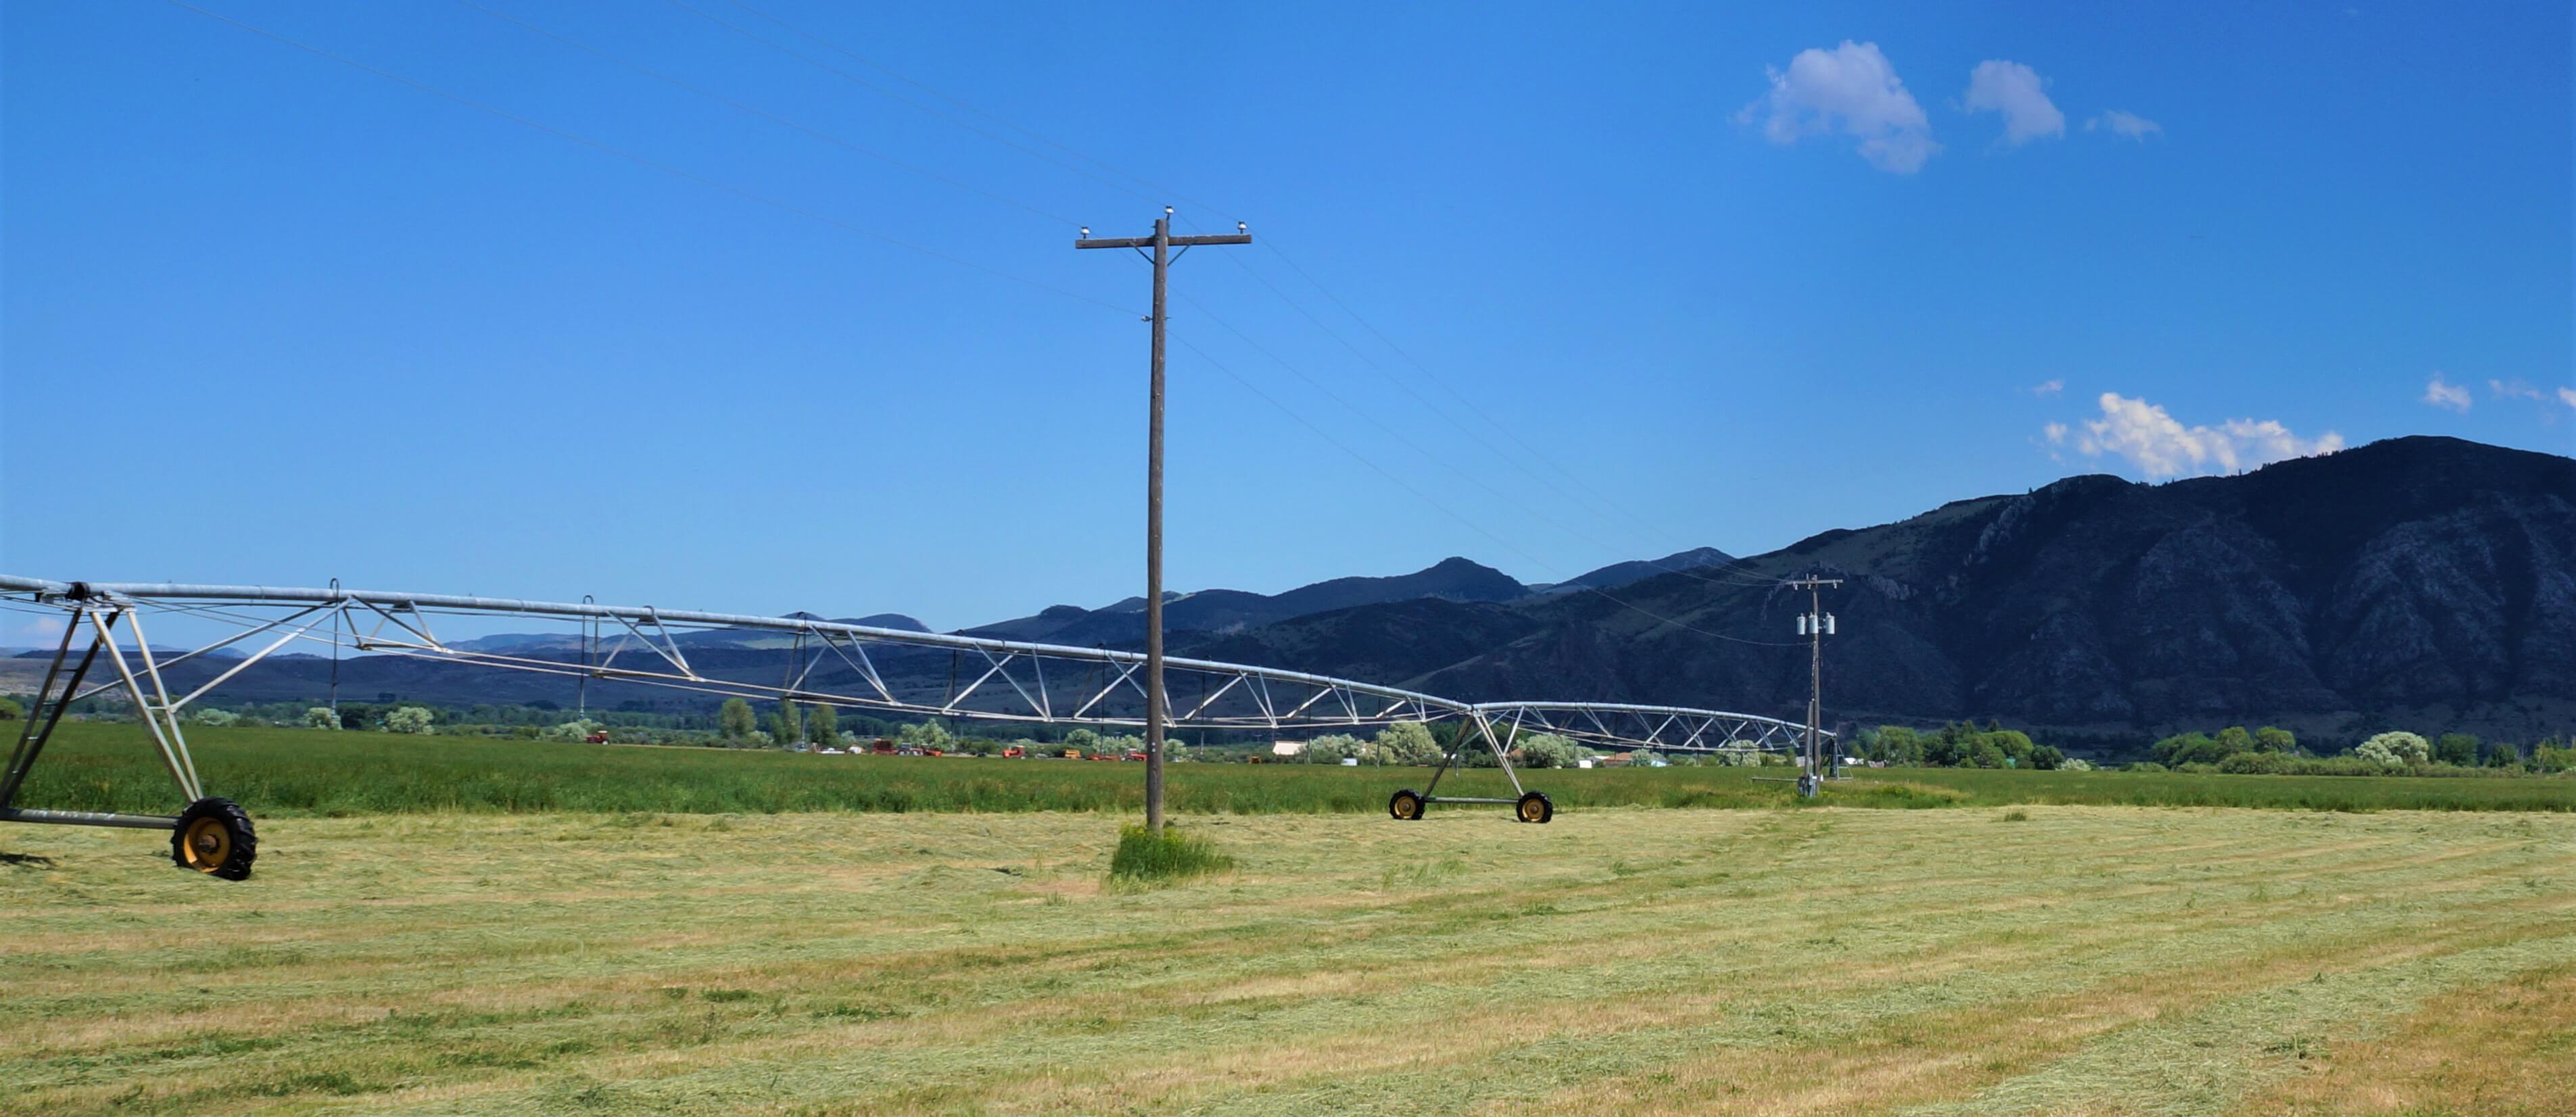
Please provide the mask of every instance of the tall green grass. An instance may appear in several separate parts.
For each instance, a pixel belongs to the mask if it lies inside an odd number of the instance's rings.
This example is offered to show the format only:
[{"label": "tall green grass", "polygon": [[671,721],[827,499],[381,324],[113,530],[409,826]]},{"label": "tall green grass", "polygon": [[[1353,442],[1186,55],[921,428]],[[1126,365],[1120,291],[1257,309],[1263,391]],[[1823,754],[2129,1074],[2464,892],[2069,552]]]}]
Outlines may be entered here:
[{"label": "tall green grass", "polygon": [[[845,756],[254,728],[191,728],[188,734],[205,788],[266,816],[555,812],[774,813],[808,811],[1130,812],[1143,808],[1140,765],[1075,761]],[[1821,805],[1909,808],[2025,804],[2275,807],[2316,810],[2576,810],[2576,778],[2449,779],[1909,769],[1871,771],[1828,786]],[[1184,763],[1169,768],[1169,808],[1184,815],[1381,812],[1394,789],[1427,785],[1429,769]],[[101,723],[63,725],[18,800],[19,807],[170,813],[180,805],[166,771],[140,726]],[[1731,768],[1524,771],[1523,784],[1546,792],[1560,809],[1622,805],[1676,808],[1801,806],[1790,782],[1759,779],[1767,770]],[[1442,793],[1506,797],[1512,792],[1501,773],[1489,769],[1450,773]]]},{"label": "tall green grass", "polygon": [[1170,827],[1157,831],[1133,824],[1121,827],[1120,840],[1113,854],[1109,876],[1114,881],[1139,883],[1176,880],[1224,871],[1233,867],[1233,859],[1218,850],[1209,838]]}]

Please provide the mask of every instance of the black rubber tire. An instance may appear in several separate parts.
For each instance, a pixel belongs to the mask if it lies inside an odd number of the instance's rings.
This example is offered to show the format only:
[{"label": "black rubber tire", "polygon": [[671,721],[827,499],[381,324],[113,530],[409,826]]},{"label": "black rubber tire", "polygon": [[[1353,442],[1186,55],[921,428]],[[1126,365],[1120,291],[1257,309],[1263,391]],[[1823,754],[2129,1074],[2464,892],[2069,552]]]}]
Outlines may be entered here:
[{"label": "black rubber tire", "polygon": [[226,799],[209,797],[194,802],[180,815],[171,837],[172,856],[177,866],[220,878],[238,881],[249,877],[256,854],[256,835],[250,818],[238,804]]},{"label": "black rubber tire", "polygon": [[1424,813],[1424,803],[1420,794],[1409,788],[1396,791],[1389,801],[1389,812],[1391,817],[1400,821],[1420,820]]},{"label": "black rubber tire", "polygon": [[1515,818],[1522,823],[1545,824],[1553,818],[1552,802],[1543,794],[1536,791],[1528,791],[1515,803]]}]

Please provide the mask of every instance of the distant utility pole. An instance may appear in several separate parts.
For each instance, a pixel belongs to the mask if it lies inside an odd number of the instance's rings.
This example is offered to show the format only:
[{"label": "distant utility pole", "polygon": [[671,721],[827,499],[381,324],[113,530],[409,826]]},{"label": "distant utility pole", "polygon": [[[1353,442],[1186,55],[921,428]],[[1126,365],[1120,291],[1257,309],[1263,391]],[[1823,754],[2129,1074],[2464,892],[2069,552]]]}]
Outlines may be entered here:
[{"label": "distant utility pole", "polygon": [[1811,598],[1810,610],[1799,618],[1799,634],[1809,636],[1811,644],[1811,698],[1808,707],[1804,754],[1806,772],[1799,781],[1802,795],[1813,797],[1820,791],[1823,770],[1821,750],[1821,638],[1835,631],[1835,617],[1821,610],[1820,595],[1821,588],[1839,588],[1843,580],[1809,577],[1784,583],[1790,588],[1808,590]]},{"label": "distant utility pole", "polygon": [[1074,246],[1078,249],[1129,248],[1147,256],[1153,265],[1151,335],[1146,560],[1147,578],[1146,601],[1147,647],[1146,682],[1146,805],[1148,829],[1159,830],[1163,827],[1163,768],[1165,705],[1163,658],[1162,525],[1162,472],[1164,437],[1166,295],[1169,264],[1178,258],[1170,249],[1210,245],[1244,245],[1252,242],[1245,223],[1238,222],[1238,234],[1173,237],[1170,230],[1173,208],[1166,206],[1150,237],[1093,239],[1087,226]]}]

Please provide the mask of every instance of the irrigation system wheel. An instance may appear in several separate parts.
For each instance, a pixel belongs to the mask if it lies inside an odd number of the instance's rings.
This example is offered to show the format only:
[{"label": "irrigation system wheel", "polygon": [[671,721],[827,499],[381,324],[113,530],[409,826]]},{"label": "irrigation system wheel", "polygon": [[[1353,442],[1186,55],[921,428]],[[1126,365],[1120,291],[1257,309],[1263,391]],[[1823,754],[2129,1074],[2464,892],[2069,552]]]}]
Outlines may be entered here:
[{"label": "irrigation system wheel", "polygon": [[241,880],[249,877],[256,854],[256,838],[250,818],[240,806],[230,800],[210,797],[194,801],[179,817],[170,841],[176,865],[228,880]]},{"label": "irrigation system wheel", "polygon": [[1515,807],[1516,818],[1523,823],[1545,824],[1552,819],[1552,802],[1543,794],[1536,791],[1528,791],[1517,800]]},{"label": "irrigation system wheel", "polygon": [[1420,794],[1411,789],[1403,789],[1394,793],[1389,802],[1389,812],[1392,818],[1403,821],[1418,820],[1424,815],[1424,801]]}]

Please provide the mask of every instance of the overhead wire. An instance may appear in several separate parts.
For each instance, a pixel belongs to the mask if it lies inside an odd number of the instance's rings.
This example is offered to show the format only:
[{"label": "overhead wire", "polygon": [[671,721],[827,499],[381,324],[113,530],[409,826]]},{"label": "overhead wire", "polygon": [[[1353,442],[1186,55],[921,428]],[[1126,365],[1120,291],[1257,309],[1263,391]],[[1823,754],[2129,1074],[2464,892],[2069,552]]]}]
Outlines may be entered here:
[{"label": "overhead wire", "polygon": [[[1232,253],[1227,258],[1386,380],[1390,381],[1450,423],[1497,452],[1497,457],[1573,501],[1590,500],[1671,543],[1675,538],[1648,520],[1582,483],[1578,475],[1499,421],[1401,347],[1285,253],[1270,234],[1262,241],[1281,261],[1398,356],[1467,407],[1478,418],[1518,446],[1522,454],[1499,451],[1476,426],[1457,421],[1403,378],[1391,373]],[[682,0],[666,1],[744,37],[841,77],[865,89],[911,107],[973,133],[1143,199],[1176,201],[1233,221],[1238,217],[987,111],[740,0],[726,0],[732,6],[832,52],[979,117],[1159,193],[1151,194],[1106,180],[887,89],[700,10]],[[1713,584],[1768,585],[1778,581],[1732,557],[1697,567],[1670,566],[1657,559],[1634,560],[1652,568]],[[1577,495],[1524,463],[1535,459],[1562,474],[1585,494]],[[1714,568],[1739,577],[1720,580],[1694,571]]]},{"label": "overhead wire", "polygon": [[1080,222],[1016,198],[1000,194],[874,149],[699,86],[471,0],[453,0],[460,5],[690,93],[912,173],[1064,225],[1074,225]]},{"label": "overhead wire", "polygon": [[[211,11],[180,0],[163,0],[169,5],[312,55],[499,118],[645,167],[678,178],[731,194],[746,200],[979,272],[1073,299],[1077,301],[1126,314],[1137,314],[1134,309],[991,267],[771,197],[667,163],[399,74],[333,52],[224,14]],[[1204,350],[1184,339],[1181,343],[1222,373],[1328,442],[1414,496],[1543,569],[1552,567],[1504,537],[1461,515],[1395,475],[1313,422],[1218,361]],[[1792,643],[1756,640],[1709,631],[1628,602],[1588,584],[1567,583],[1659,622],[1722,640],[1758,646],[1795,647]],[[732,106],[828,140],[833,138],[816,130],[795,125],[773,114],[705,91],[640,66],[619,62],[623,65]],[[884,90],[817,60],[806,60],[857,83],[955,122],[953,118]],[[459,0],[472,7],[570,45],[580,46],[570,40],[464,0]],[[675,5],[764,43],[768,41],[689,6],[679,0],[669,0]],[[1321,385],[1274,354],[1269,355],[1311,385],[1323,390]],[[1258,350],[1263,348],[1229,324],[1219,322]],[[951,183],[973,192],[1004,201],[1009,200],[979,189]],[[801,58],[806,57],[786,47],[771,43],[776,48]],[[989,133],[957,121],[960,126],[990,137]],[[1026,147],[991,137],[1026,152]],[[604,52],[588,51],[605,58],[611,57]],[[1035,209],[1015,202],[1008,202],[1021,208]],[[1118,185],[1086,175],[1113,187]],[[1038,210],[1041,216],[1055,216]],[[1211,312],[1211,321],[1218,321]]]},{"label": "overhead wire", "polygon": [[[1516,544],[1419,489],[1270,394],[1185,337],[1174,335],[1170,339],[1199,357],[1206,364],[1282,412],[1316,435],[1401,489],[1543,570],[1552,570],[1552,566]],[[1661,623],[1729,642],[1768,647],[1803,647],[1797,643],[1759,640],[1714,632],[1639,606],[1588,584],[1578,584],[1578,588]]]},{"label": "overhead wire", "polygon": [[280,44],[555,137],[778,210],[955,265],[1099,307],[1130,315],[1140,313],[1132,308],[995,268],[700,174],[401,75],[359,61],[182,0],[162,0],[166,4],[265,38]]}]

